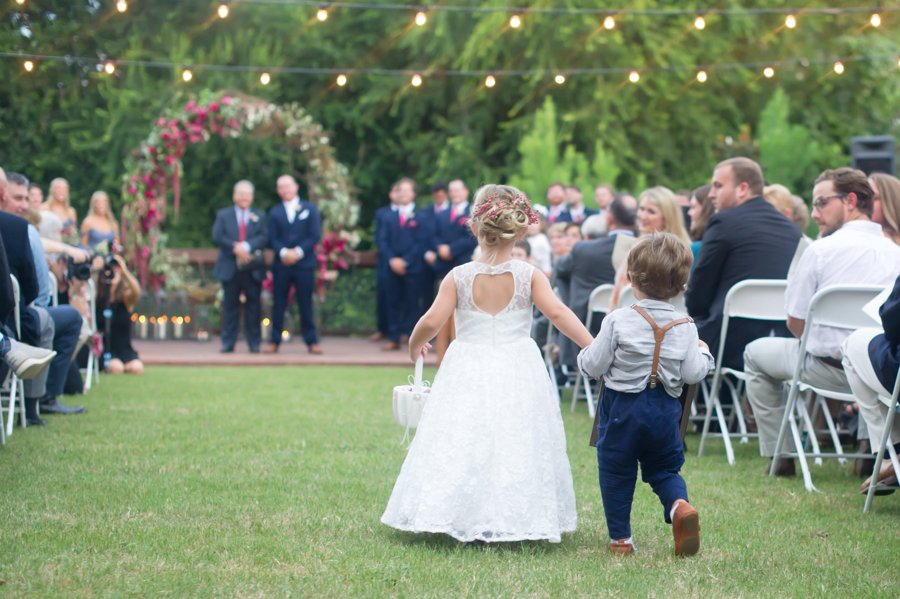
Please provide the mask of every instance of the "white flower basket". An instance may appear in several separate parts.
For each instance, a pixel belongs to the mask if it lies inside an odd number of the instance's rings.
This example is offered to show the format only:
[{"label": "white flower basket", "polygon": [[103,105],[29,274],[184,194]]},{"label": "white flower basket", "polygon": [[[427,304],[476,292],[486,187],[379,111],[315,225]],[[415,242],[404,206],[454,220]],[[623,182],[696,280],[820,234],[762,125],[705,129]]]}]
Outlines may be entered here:
[{"label": "white flower basket", "polygon": [[423,366],[423,358],[419,357],[415,365],[414,375],[410,375],[408,384],[394,387],[393,392],[393,413],[395,421],[401,426],[406,427],[408,436],[408,429],[417,427],[424,407],[430,395],[430,382],[422,380]]}]

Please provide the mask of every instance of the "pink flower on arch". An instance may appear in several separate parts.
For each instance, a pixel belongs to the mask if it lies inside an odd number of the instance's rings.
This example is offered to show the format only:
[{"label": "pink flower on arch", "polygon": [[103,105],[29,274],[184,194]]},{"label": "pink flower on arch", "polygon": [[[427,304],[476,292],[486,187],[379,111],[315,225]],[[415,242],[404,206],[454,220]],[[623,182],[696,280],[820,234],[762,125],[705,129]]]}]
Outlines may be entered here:
[{"label": "pink flower on arch", "polygon": [[223,96],[220,102],[224,105],[231,105],[233,100],[230,96]]},{"label": "pink flower on arch", "polygon": [[219,103],[214,101],[209,106],[209,110],[212,112],[217,112],[219,109]]}]

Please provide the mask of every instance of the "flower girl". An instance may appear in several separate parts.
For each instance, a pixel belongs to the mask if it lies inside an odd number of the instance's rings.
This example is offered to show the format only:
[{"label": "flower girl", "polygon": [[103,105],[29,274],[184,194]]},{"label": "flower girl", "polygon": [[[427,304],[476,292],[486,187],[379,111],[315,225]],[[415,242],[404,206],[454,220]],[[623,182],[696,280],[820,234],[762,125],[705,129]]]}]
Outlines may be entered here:
[{"label": "flower girl", "polygon": [[390,527],[406,531],[444,533],[464,542],[490,542],[536,540],[561,541],[561,533],[574,531],[576,524],[575,497],[558,401],[538,348],[530,336],[533,304],[582,348],[592,343],[592,337],[575,315],[555,296],[545,275],[526,262],[510,258],[515,241],[523,238],[536,217],[526,196],[514,187],[487,184],[476,193],[470,224],[481,248],[479,260],[454,268],[443,280],[434,303],[417,324],[409,341],[411,359],[427,354],[431,340],[451,314],[455,315],[456,337],[445,355],[405,461],[381,520]]}]

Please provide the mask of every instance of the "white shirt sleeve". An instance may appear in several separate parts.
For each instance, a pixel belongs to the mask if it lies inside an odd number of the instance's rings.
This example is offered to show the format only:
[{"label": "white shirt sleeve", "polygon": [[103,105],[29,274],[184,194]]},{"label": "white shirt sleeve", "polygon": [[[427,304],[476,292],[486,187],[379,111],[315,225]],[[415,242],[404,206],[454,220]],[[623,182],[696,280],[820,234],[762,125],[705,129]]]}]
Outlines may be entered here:
[{"label": "white shirt sleeve", "polygon": [[609,369],[613,361],[617,344],[614,328],[614,318],[609,314],[602,322],[600,332],[590,345],[579,352],[577,360],[579,370],[591,378],[600,379]]},{"label": "white shirt sleeve", "polygon": [[696,326],[690,325],[691,332],[688,339],[688,346],[685,358],[682,362],[681,367],[681,377],[684,382],[689,385],[698,383],[707,377],[711,370],[715,369],[715,362],[713,357],[709,351],[700,347],[698,342],[699,338]]},{"label": "white shirt sleeve", "polygon": [[787,288],[785,294],[785,308],[788,316],[799,319],[806,319],[809,306],[812,297],[818,289],[818,271],[817,248],[811,245],[802,255],[796,269],[788,280]]}]

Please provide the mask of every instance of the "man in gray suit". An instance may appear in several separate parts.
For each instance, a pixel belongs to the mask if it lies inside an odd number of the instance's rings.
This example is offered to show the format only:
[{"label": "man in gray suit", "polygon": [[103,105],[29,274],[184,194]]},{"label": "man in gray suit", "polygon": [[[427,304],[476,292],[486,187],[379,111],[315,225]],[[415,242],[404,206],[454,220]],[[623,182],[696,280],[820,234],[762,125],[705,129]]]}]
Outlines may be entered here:
[{"label": "man in gray suit", "polygon": [[[578,242],[574,245],[570,254],[560,259],[554,268],[554,273],[561,288],[568,288],[567,304],[582,322],[586,317],[589,297],[594,288],[603,284],[614,284],[616,272],[612,259],[616,246],[628,245],[633,241],[636,210],[630,207],[621,199],[616,199],[609,206],[606,214],[608,234],[604,237]],[[560,364],[575,369],[578,347],[567,338],[560,336]],[[591,326],[599,331],[600,319],[596,319]],[[629,238],[627,242],[623,239],[619,241],[620,237]]]},{"label": "man in gray suit", "polygon": [[240,311],[240,295],[244,294],[246,301],[244,309],[244,332],[250,353],[258,353],[260,344],[260,302],[261,284],[265,276],[265,263],[262,252],[267,243],[267,229],[263,212],[251,208],[255,189],[251,182],[243,180],[235,184],[233,192],[233,206],[219,209],[213,229],[213,241],[220,250],[213,273],[223,286],[224,296],[222,318],[221,353],[233,353],[238,334]]}]

